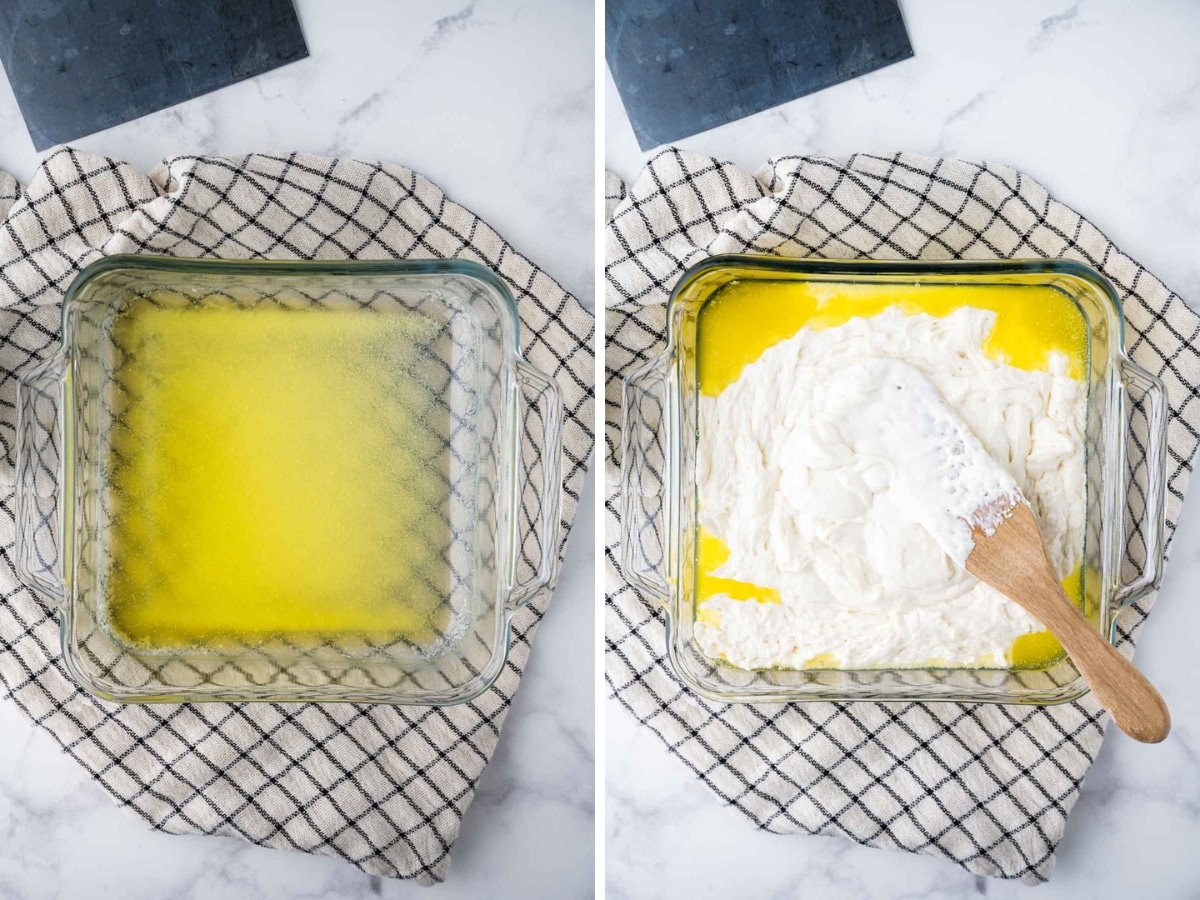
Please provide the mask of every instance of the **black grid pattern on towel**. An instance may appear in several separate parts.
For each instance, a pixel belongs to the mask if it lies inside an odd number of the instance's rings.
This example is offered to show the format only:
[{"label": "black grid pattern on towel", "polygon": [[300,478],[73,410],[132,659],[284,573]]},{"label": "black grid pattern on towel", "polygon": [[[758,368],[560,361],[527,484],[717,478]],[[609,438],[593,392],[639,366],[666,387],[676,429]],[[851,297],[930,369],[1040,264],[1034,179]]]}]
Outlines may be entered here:
[{"label": "black grid pattern on towel", "polygon": [[16,372],[50,354],[58,341],[60,305],[66,288],[83,266],[106,254],[135,252],[233,258],[466,258],[488,265],[506,280],[519,303],[524,357],[557,380],[564,391],[563,539],[573,517],[592,440],[593,317],[578,302],[486,224],[418,174],[397,166],[299,155],[171,159],[147,175],[117,161],[62,149],[47,158],[23,193],[7,175],[0,182],[0,434],[5,459],[0,504],[0,676],[9,695],[115,798],[163,831],[231,834],[259,844],[340,857],[373,874],[431,883],[443,879],[462,817],[493,749],[550,596],[545,591],[514,619],[512,652],[496,686],[469,704],[445,708],[296,704],[122,706],[99,701],[79,690],[61,666],[56,612],[17,581],[13,563],[14,417]]},{"label": "black grid pattern on towel", "polygon": [[[974,873],[1038,883],[1049,878],[1068,814],[1100,746],[1106,719],[1091,698],[1054,708],[908,703],[887,704],[723,705],[705,701],[679,684],[665,656],[665,615],[625,581],[619,567],[618,477],[621,379],[628,370],[663,352],[666,301],[681,272],[698,260],[716,253],[749,252],[795,257],[910,259],[1067,258],[1098,268],[1116,286],[1125,308],[1128,350],[1136,362],[1165,380],[1169,399],[1167,536],[1174,531],[1199,435],[1200,319],[1174,293],[1034,181],[1007,167],[914,156],[777,157],[753,175],[723,161],[668,149],[656,156],[630,187],[610,175],[606,187],[610,220],[606,232],[606,673],[611,694],[722,799],[768,831],[838,834],[858,842],[948,858]],[[1117,620],[1123,648],[1129,652],[1152,604],[1152,595],[1129,608]]]}]

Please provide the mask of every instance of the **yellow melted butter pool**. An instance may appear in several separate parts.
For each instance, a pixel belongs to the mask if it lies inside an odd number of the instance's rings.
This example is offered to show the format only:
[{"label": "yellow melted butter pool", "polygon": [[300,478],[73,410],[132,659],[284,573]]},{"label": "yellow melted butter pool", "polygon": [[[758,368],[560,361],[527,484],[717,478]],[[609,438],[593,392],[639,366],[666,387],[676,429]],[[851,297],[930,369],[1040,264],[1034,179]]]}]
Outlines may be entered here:
[{"label": "yellow melted butter pool", "polygon": [[[698,386],[703,395],[716,396],[740,376],[742,369],[770,347],[795,335],[803,327],[822,329],[839,326],[856,317],[871,317],[895,306],[910,315],[922,313],[942,317],[966,305],[996,312],[995,324],[982,346],[988,355],[1021,369],[1042,370],[1048,368],[1051,353],[1060,352],[1068,358],[1070,375],[1083,379],[1087,364],[1087,325],[1082,313],[1063,293],[1046,286],[999,286],[905,283],[888,285],[748,280],[731,282],[701,308],[696,329]],[[711,574],[728,559],[729,549],[716,537],[701,529],[697,538],[697,617],[714,625],[716,613],[703,608],[704,601],[720,593],[745,601],[780,602],[778,591],[717,576]],[[1062,647],[1048,630],[1017,638],[1006,660],[1014,668],[1045,668],[1063,655]],[[1069,597],[1084,608],[1084,580],[1078,568],[1061,582]],[[806,667],[830,666],[835,660],[827,653],[806,662]],[[993,660],[978,660],[977,665],[995,665]]]},{"label": "yellow melted butter pool", "polygon": [[107,474],[112,520],[105,598],[108,623],[117,636],[135,645],[162,648],[243,644],[278,638],[316,640],[348,635],[374,640],[430,641],[446,627],[445,586],[448,574],[440,553],[446,542],[443,423],[426,390],[419,348],[434,338],[438,324],[411,312],[365,315],[359,311],[246,309],[206,306],[168,310],[138,300],[113,325],[113,340],[127,352],[116,373],[122,427],[114,429]]}]

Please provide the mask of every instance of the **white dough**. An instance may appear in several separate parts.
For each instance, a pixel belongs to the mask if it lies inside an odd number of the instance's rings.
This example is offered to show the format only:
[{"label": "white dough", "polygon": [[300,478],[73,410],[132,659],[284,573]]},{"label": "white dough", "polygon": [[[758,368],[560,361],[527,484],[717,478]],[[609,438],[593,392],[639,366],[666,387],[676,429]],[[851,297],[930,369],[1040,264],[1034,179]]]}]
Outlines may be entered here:
[{"label": "white dough", "polygon": [[[826,653],[840,667],[1002,663],[1015,638],[1043,628],[1031,615],[967,573],[962,566],[973,545],[965,518],[977,507],[1022,492],[1042,526],[1051,560],[1063,578],[1079,563],[1083,546],[1085,386],[1067,375],[1067,358],[1053,353],[1048,373],[1019,369],[985,356],[981,346],[995,319],[992,312],[966,306],[944,317],[908,316],[896,308],[828,330],[805,329],[769,349],[716,398],[702,397],[698,482],[701,524],[728,545],[731,557],[714,574],[778,590],[780,604],[713,596],[694,630],[703,651],[744,668],[795,667]],[[946,448],[958,445],[969,452],[947,455]],[[992,459],[968,451],[981,445]]]}]

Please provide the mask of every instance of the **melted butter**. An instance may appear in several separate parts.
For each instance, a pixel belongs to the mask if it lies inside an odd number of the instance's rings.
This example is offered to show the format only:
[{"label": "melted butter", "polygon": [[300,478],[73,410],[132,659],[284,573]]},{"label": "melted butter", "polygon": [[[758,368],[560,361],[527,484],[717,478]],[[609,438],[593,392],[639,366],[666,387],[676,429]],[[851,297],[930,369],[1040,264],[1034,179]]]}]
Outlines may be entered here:
[{"label": "melted butter", "polygon": [[[715,398],[768,348],[795,335],[802,328],[826,329],[841,325],[855,317],[872,317],[895,305],[908,315],[923,313],[940,317],[966,306],[994,311],[997,319],[982,348],[988,356],[1026,370],[1046,370],[1053,351],[1067,356],[1070,376],[1082,379],[1086,373],[1088,338],[1086,322],[1080,310],[1060,292],[1050,287],[1025,285],[997,286],[930,284],[860,284],[748,280],[732,282],[701,308],[697,328],[697,359],[699,392]],[[710,574],[728,559],[729,549],[720,539],[700,528],[697,552],[697,617],[709,624],[719,627],[719,615],[703,608],[704,601],[717,594],[759,602],[781,602],[776,590]],[[1065,655],[1059,641],[1047,630],[1018,637],[1010,649],[1006,664],[1017,669],[1042,669],[1051,666]],[[1076,605],[1088,612],[1082,574],[1078,568],[1062,581],[1064,590]],[[805,662],[804,668],[835,667],[836,658],[827,652]],[[973,661],[974,667],[994,667],[998,662],[990,658]],[[928,660],[928,667],[948,667],[946,661]]]},{"label": "melted butter", "polygon": [[1009,652],[1009,662],[1014,668],[1025,669],[1039,669],[1044,668],[1056,661],[1063,655],[1064,651],[1056,637],[1048,629],[1020,636],[1015,640]]},{"label": "melted butter", "polygon": [[437,337],[439,324],[409,311],[374,316],[352,311],[159,307],[135,302],[113,324],[114,339],[127,353],[117,373],[122,427],[114,429],[107,471],[112,522],[105,596],[108,624],[124,641],[149,648],[242,645],[275,638],[314,642],[336,636],[422,642],[434,639],[449,623],[444,598],[450,576],[440,552],[450,538],[444,515],[444,424],[424,385],[437,376],[419,350]]},{"label": "melted butter", "polygon": [[1088,339],[1085,319],[1079,309],[1059,291],[1046,286],[992,286],[924,284],[836,284],[800,282],[758,282],[750,280],[731,283],[701,308],[697,330],[697,351],[700,391],[714,397],[739,377],[744,366],[756,360],[768,348],[795,335],[803,326],[821,330],[844,324],[853,317],[872,317],[895,305],[908,315],[923,313],[940,317],[966,305],[996,312],[996,323],[985,341],[984,350],[991,357],[1026,370],[1046,370],[1051,352],[1062,352],[1070,362],[1069,374],[1076,379],[1085,377]]},{"label": "melted butter", "polygon": [[736,600],[752,600],[765,603],[781,603],[781,598],[777,590],[733,579],[720,577],[711,574],[727,561],[730,555],[730,550],[724,542],[703,528],[700,528],[697,552],[698,567],[697,590],[696,596],[699,603],[717,595],[726,595]]},{"label": "melted butter", "polygon": [[823,653],[806,660],[801,667],[807,669],[834,668],[837,666],[837,659],[832,653]]}]

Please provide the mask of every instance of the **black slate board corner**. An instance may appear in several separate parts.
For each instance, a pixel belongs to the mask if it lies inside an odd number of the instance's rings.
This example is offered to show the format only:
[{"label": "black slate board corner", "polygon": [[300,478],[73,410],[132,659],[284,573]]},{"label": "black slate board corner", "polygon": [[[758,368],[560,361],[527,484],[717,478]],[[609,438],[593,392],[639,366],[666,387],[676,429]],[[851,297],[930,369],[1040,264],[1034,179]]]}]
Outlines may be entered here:
[{"label": "black slate board corner", "polygon": [[692,4],[662,0],[606,0],[606,59],[641,148],[645,150],[722,125],[913,56],[897,0],[755,0],[693,0]]},{"label": "black slate board corner", "polygon": [[306,57],[308,53],[292,0],[102,0],[97,2],[30,0],[0,4],[0,58],[37,151],[126,122]]}]

